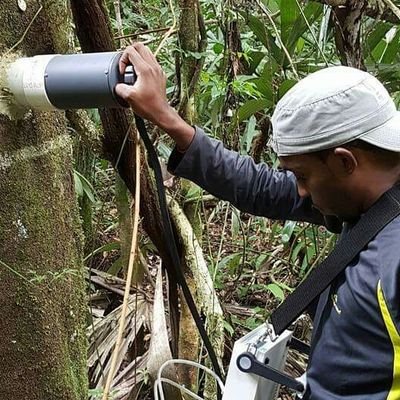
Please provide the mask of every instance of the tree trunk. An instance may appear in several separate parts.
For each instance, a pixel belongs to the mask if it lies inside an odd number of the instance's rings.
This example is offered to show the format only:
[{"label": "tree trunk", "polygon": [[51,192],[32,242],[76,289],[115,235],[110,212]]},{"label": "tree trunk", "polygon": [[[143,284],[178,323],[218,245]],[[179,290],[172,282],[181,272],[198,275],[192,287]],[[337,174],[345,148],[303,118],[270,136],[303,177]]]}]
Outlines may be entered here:
[{"label": "tree trunk", "polygon": [[335,23],[335,38],[336,44],[341,60],[342,64],[348,66],[365,70],[365,67],[362,52],[362,48],[360,39],[361,35],[361,27],[362,17],[364,16],[367,2],[364,0],[348,0],[345,5],[334,7],[333,15]]},{"label": "tree trunk", "polygon": [[[115,165],[129,190],[133,195],[135,186],[134,177],[135,169],[133,131],[133,115],[129,110],[117,109],[104,110],[99,110],[104,130],[103,142],[105,157]],[[103,0],[70,0],[78,36],[83,52],[112,51],[116,48],[109,23],[108,14]],[[143,178],[141,182],[141,214],[143,218],[142,223],[144,229],[157,248],[168,271],[170,285],[176,289],[176,282],[173,265],[169,257],[166,245],[162,236],[162,226],[157,197],[149,169],[146,162],[142,159],[141,164]],[[178,310],[177,297],[174,296],[175,303],[170,308],[172,339],[172,352],[176,355],[178,331]],[[125,146],[121,149],[126,135],[128,135]],[[119,160],[118,165],[115,164]]]},{"label": "tree trunk", "polygon": [[[188,220],[184,217],[180,208],[176,203],[171,203],[170,210],[175,224],[178,228],[180,240],[183,249],[186,280],[191,291],[195,295],[196,303],[201,313],[205,316],[207,331],[214,346],[217,356],[222,355],[223,339],[223,323],[222,312],[214,291],[213,284],[206,266],[198,241],[201,242],[202,232],[202,223],[200,215],[200,202],[191,202],[185,205],[184,210]],[[198,53],[202,54],[205,50],[207,45],[205,28],[203,18],[198,0],[180,0],[180,13],[179,38],[182,54]],[[179,113],[187,121],[192,124],[196,121],[195,106],[195,97],[198,86],[198,82],[204,62],[204,55],[199,60],[192,56],[185,56],[180,58],[180,64],[178,69],[181,73],[180,78],[180,98]],[[186,304],[182,302],[181,311],[179,345],[179,358],[194,360],[200,359],[199,334]],[[185,368],[178,368],[179,379],[188,387],[195,390],[197,382],[197,377],[193,370]],[[216,390],[207,377],[204,390],[206,394],[215,394]],[[184,180],[181,188],[188,193],[193,184]],[[212,395],[205,398],[215,398]],[[211,306],[213,302],[215,307]]]},{"label": "tree trunk", "polygon": [[[178,72],[179,70],[180,94],[179,113],[188,123],[193,124],[195,121],[195,109],[194,100],[200,71],[204,62],[204,58],[198,60],[189,53],[201,53],[199,23],[201,16],[198,0],[180,0],[179,41],[183,56],[179,57],[177,61],[179,65]],[[186,303],[182,302],[181,309],[179,347],[179,358],[194,360],[198,358],[199,350],[199,335],[197,331],[196,326]],[[199,240],[201,240],[202,232],[201,219],[197,202],[184,205],[184,210]],[[195,390],[196,380],[196,374],[193,374],[193,370],[183,367],[178,367],[179,380],[192,390]],[[185,264],[185,275],[189,288],[192,293],[196,293],[196,285],[190,271]],[[188,180],[182,180],[181,189],[183,194],[186,195],[194,185]]]},{"label": "tree trunk", "polygon": [[231,11],[232,6],[228,0],[226,4],[227,9],[224,35],[225,43],[225,64],[224,69],[226,72],[226,90],[225,101],[223,106],[222,115],[221,133],[223,142],[228,148],[236,151],[240,151],[240,129],[238,121],[232,121],[229,116],[229,111],[236,110],[239,104],[239,99],[234,90],[233,85],[237,78],[241,73],[245,73],[245,69],[240,58],[240,54],[243,53],[239,28],[239,21],[233,18]]},{"label": "tree trunk", "polygon": [[[87,398],[85,319],[86,304],[83,268],[81,259],[82,235],[78,222],[78,212],[73,183],[71,157],[71,141],[67,133],[65,116],[60,112],[38,113],[30,111],[21,119],[15,121],[0,113],[0,191],[2,198],[0,205],[0,285],[2,316],[0,324],[0,363],[3,367],[0,377],[0,398],[10,400],[82,400]],[[22,12],[15,0],[3,0],[0,12],[0,52],[4,53],[22,38],[21,43],[14,49],[23,55],[43,54],[66,50],[68,46],[67,32],[69,24],[66,4],[63,0],[43,1],[28,1],[26,11]]]},{"label": "tree trunk", "polygon": [[[197,119],[195,99],[200,76],[204,63],[205,58],[203,55],[198,59],[189,53],[196,53],[200,54],[204,52],[207,45],[207,41],[203,17],[198,0],[180,0],[180,14],[179,29],[178,33],[180,46],[182,51],[180,54],[186,54],[177,58],[177,73],[178,77],[180,98],[179,103],[179,114],[190,124],[195,124]],[[202,235],[202,224],[200,212],[199,202],[191,202],[184,205],[184,211],[190,222],[198,240],[201,241]],[[196,185],[187,180],[182,180],[181,188],[184,196]]]},{"label": "tree trunk", "polygon": [[[93,122],[90,118],[86,110],[67,110],[66,114],[70,128],[74,130],[74,148],[73,153],[74,155],[75,169],[86,178],[92,186],[95,182],[95,154],[100,152],[101,147],[100,142],[100,133]],[[84,254],[90,254],[94,249],[95,239],[95,235],[93,223],[93,204],[91,199],[86,194],[79,199],[80,213],[83,231],[85,239]]]}]

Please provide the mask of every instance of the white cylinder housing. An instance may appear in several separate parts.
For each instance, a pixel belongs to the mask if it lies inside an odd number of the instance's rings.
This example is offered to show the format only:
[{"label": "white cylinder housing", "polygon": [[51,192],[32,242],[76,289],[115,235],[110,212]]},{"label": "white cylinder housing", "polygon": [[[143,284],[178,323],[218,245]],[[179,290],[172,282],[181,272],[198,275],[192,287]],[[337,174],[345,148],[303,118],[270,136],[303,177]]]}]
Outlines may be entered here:
[{"label": "white cylinder housing", "polygon": [[9,88],[13,95],[17,104],[22,107],[46,111],[50,111],[56,109],[50,102],[46,92],[45,83],[45,73],[48,62],[58,55],[41,55],[36,57],[18,59],[8,68],[8,80]]}]

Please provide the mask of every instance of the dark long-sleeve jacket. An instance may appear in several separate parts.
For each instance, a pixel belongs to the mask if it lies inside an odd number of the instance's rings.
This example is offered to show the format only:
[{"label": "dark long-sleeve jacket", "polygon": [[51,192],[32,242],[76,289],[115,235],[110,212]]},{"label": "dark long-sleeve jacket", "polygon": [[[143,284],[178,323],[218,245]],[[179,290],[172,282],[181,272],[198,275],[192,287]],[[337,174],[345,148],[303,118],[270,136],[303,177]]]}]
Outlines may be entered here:
[{"label": "dark long-sleeve jacket", "polygon": [[[400,218],[396,218],[383,229],[320,297],[314,322],[312,350],[307,373],[307,392],[305,398],[313,400],[400,400]],[[184,155],[174,150],[169,161],[169,169],[175,174],[189,179],[221,199],[227,200],[241,210],[274,219],[302,220],[318,224],[326,224],[324,217],[313,208],[309,199],[302,199],[298,196],[295,177],[291,172],[273,170],[262,164],[257,164],[250,158],[225,149],[221,143],[207,137],[201,129],[196,128],[196,136]]]}]

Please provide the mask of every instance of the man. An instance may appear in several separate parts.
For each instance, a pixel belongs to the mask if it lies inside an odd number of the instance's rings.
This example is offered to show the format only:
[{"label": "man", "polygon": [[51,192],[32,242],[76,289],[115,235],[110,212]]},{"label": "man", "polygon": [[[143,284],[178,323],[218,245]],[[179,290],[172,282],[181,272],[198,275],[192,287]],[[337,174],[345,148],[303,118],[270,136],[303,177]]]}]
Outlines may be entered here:
[{"label": "man", "polygon": [[[299,220],[326,225],[326,216],[334,216],[344,221],[344,231],[351,230],[357,220],[385,192],[400,181],[400,116],[384,87],[372,75],[347,67],[331,67],[312,74],[298,83],[280,100],[272,117],[273,131],[272,145],[279,157],[283,171],[275,171],[262,164],[256,165],[252,159],[224,149],[220,142],[209,139],[200,128],[190,126],[168,105],[165,94],[165,76],[150,50],[139,43],[129,47],[121,57],[121,72],[129,64],[134,64],[138,79],[133,87],[117,85],[117,93],[131,105],[135,112],[159,126],[173,138],[177,145],[169,161],[169,168],[176,174],[190,179],[218,197],[231,201],[239,209],[271,218]],[[383,229],[320,297],[314,321],[312,352],[308,366],[306,399],[391,400],[400,398],[400,218],[396,218]]]}]

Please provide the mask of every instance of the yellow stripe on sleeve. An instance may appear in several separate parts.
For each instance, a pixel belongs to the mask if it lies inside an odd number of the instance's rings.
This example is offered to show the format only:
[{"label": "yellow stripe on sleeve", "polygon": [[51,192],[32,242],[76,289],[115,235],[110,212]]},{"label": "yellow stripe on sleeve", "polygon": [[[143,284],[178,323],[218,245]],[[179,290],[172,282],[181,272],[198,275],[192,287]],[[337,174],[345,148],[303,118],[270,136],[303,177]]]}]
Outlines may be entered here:
[{"label": "yellow stripe on sleeve", "polygon": [[393,379],[392,386],[388,395],[387,400],[400,400],[400,336],[390,314],[385,300],[383,291],[381,285],[381,281],[379,281],[377,288],[377,295],[380,308],[382,316],[390,338],[392,343],[394,356],[393,365]]}]

